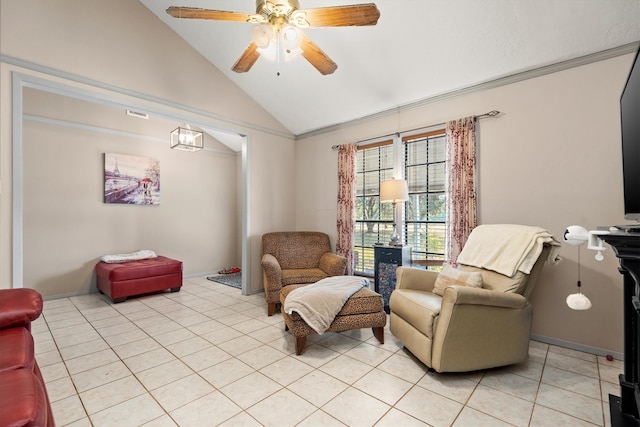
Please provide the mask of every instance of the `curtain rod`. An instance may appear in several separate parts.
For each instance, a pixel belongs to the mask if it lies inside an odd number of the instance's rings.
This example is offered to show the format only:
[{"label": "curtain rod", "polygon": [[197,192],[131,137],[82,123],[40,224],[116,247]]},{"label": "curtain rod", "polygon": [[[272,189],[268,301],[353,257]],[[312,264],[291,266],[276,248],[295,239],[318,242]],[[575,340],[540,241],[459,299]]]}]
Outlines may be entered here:
[{"label": "curtain rod", "polygon": [[[490,117],[494,117],[498,116],[501,112],[497,110],[492,110],[486,113],[474,116],[472,116],[476,119],[478,119]],[[363,141],[360,141],[356,144],[362,144],[372,140],[373,139],[380,139],[393,136],[394,135],[399,135],[399,134],[401,132],[368,139]],[[424,127],[441,126],[446,125],[446,123],[438,123],[440,124],[429,125],[419,128],[403,131],[402,133],[412,132],[418,130],[426,128]],[[337,149],[342,145],[334,145],[330,148],[333,150]]]}]

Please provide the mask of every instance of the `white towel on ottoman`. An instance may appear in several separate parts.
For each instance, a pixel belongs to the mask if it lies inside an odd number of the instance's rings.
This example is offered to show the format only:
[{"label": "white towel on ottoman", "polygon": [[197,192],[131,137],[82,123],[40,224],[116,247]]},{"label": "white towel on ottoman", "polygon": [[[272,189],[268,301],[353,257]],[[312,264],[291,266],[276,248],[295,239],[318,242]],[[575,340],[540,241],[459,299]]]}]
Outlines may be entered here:
[{"label": "white towel on ottoman", "polygon": [[291,291],[287,296],[284,303],[284,311],[290,315],[295,311],[313,329],[319,334],[324,333],[330,326],[336,316],[340,311],[347,300],[355,293],[363,287],[367,287],[369,283],[367,278],[351,276],[333,276]]},{"label": "white towel on ottoman", "polygon": [[106,255],[100,258],[101,261],[107,263],[117,263],[147,259],[152,258],[156,258],[157,256],[154,251],[148,250],[141,250],[131,253],[122,254]]}]

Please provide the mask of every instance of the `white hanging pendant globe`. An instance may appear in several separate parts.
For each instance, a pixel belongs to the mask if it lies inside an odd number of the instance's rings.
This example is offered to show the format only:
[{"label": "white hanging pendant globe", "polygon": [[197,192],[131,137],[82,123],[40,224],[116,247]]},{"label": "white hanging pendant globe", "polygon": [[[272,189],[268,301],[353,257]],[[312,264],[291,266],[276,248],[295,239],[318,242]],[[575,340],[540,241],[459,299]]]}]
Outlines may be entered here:
[{"label": "white hanging pendant globe", "polygon": [[566,302],[569,307],[574,310],[589,310],[592,306],[591,301],[587,297],[581,293],[570,294],[566,299]]}]

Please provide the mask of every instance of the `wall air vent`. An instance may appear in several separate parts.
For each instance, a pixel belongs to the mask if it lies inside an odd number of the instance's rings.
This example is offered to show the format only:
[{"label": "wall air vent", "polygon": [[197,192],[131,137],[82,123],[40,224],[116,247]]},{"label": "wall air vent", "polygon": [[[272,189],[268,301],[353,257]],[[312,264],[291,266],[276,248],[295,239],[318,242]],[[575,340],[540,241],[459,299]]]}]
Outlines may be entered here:
[{"label": "wall air vent", "polygon": [[149,115],[145,113],[138,112],[131,110],[126,110],[126,114],[129,116],[131,116],[143,119],[149,119]]}]

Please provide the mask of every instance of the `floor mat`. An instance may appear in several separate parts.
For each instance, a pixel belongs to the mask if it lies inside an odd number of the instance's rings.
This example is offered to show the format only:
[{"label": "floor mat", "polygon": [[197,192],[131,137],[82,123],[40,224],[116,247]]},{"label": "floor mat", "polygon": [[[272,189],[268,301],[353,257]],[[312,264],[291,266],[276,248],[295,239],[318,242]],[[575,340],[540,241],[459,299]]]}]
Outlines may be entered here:
[{"label": "floor mat", "polygon": [[235,274],[227,274],[223,275],[211,276],[207,277],[207,279],[212,281],[236,288],[241,289],[242,283],[242,276],[240,272]]}]

